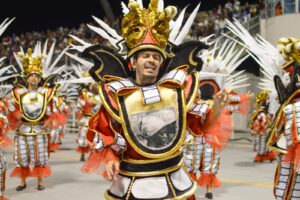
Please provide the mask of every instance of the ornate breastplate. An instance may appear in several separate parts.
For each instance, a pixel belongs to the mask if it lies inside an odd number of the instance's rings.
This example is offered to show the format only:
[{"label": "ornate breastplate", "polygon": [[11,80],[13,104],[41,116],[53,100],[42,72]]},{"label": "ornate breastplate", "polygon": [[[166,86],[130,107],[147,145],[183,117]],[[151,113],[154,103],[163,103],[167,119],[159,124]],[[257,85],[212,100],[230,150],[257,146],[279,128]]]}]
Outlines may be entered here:
[{"label": "ornate breastplate", "polygon": [[47,100],[46,93],[34,92],[30,92],[20,95],[20,107],[22,112],[23,118],[24,119],[27,121],[32,122],[37,122],[41,120],[44,116],[46,112],[47,102]]},{"label": "ornate breastplate", "polygon": [[137,152],[146,157],[153,158],[159,158],[171,155],[180,148],[185,136],[185,113],[184,111],[185,107],[183,97],[182,90],[178,89],[173,89],[165,87],[159,87],[158,91],[160,95],[160,101],[155,103],[147,104],[145,102],[145,96],[141,89],[135,91],[128,95],[118,97],[121,110],[121,116],[123,123],[123,129],[126,137],[131,145]]},{"label": "ornate breastplate", "polygon": [[[150,86],[145,86],[141,87],[136,85],[129,79],[124,79],[113,81],[107,84],[101,84],[99,88],[99,92],[103,105],[111,116],[122,125],[123,132],[127,142],[138,154],[151,159],[163,159],[179,151],[185,139],[186,123],[186,115],[187,111],[191,106],[197,93],[198,85],[198,74],[196,73],[189,77],[190,82],[187,82],[187,77],[184,71],[179,70],[175,70],[168,73],[155,84]],[[188,84],[188,90],[183,89]]]}]

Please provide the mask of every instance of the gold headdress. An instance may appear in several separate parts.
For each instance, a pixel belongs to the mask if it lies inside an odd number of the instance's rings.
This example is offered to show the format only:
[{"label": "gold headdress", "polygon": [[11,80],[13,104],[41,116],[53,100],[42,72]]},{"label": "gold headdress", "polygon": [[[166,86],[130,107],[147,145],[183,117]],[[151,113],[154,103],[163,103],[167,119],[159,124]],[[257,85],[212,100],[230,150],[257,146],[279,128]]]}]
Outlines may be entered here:
[{"label": "gold headdress", "polygon": [[256,97],[255,101],[256,105],[260,106],[261,105],[266,102],[269,98],[269,96],[271,92],[268,90],[261,90],[257,96]]},{"label": "gold headdress", "polygon": [[[277,43],[277,47],[284,58],[288,63],[295,61],[300,64],[300,40],[298,39],[293,38],[289,37],[291,38],[283,38],[279,39]],[[286,64],[284,67],[285,68]]]},{"label": "gold headdress", "polygon": [[175,17],[177,11],[176,7],[172,6],[168,6],[162,11],[158,11],[158,0],[151,0],[148,9],[142,8],[135,0],[129,0],[129,12],[123,17],[121,25],[122,35],[129,50],[127,56],[129,57],[138,51],[145,49],[152,49],[158,51],[165,57],[166,57],[165,49],[166,47],[170,32],[169,22]]},{"label": "gold headdress", "polygon": [[27,77],[29,75],[34,73],[40,75],[42,78],[42,55],[41,55],[34,57],[32,55],[32,50],[30,47],[27,51],[27,55],[23,55],[19,53],[18,56],[22,59],[22,63],[24,72],[24,76]]}]

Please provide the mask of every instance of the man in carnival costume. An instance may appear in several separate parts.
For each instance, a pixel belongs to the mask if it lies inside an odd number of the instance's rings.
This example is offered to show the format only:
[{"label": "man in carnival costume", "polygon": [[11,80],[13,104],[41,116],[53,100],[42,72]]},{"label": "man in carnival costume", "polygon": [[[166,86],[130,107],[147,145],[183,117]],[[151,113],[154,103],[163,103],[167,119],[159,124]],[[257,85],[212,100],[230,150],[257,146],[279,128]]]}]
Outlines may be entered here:
[{"label": "man in carnival costume", "polygon": [[[184,169],[182,161],[183,156],[181,148],[185,140],[186,126],[204,125],[208,128],[221,113],[227,101],[227,96],[224,92],[216,95],[213,106],[208,118],[202,122],[202,116],[197,113],[198,104],[194,103],[197,95],[199,74],[196,72],[201,69],[202,61],[195,56],[201,49],[206,48],[206,45],[198,41],[181,44],[187,33],[198,10],[198,5],[179,33],[183,19],[184,10],[174,23],[172,20],[176,13],[176,8],[172,6],[163,9],[163,1],[151,0],[148,9],[143,8],[141,1],[130,1],[128,9],[123,3],[124,16],[122,22],[122,38],[113,30],[108,28],[101,20],[95,18],[102,28],[89,26],[94,30],[110,41],[115,47],[119,47],[118,53],[103,46],[94,46],[74,37],[74,38],[84,46],[72,46],[80,51],[88,58],[93,59],[95,64],[89,71],[94,80],[99,82],[99,89],[102,105],[98,113],[90,119],[87,137],[91,144],[93,151],[83,168],[84,171],[95,171],[103,163],[106,167],[105,177],[113,182],[111,188],[105,192],[105,199],[184,199],[191,195],[195,192],[196,186]],[[171,34],[169,24],[173,22],[173,28]],[[122,50],[126,60],[121,56]],[[76,59],[84,63],[80,57]],[[119,48],[122,43],[124,48]],[[163,137],[163,142],[159,141]]]},{"label": "man in carnival costume", "polygon": [[76,116],[78,121],[79,127],[79,131],[76,140],[78,147],[76,151],[81,154],[80,161],[85,161],[85,154],[90,152],[90,149],[88,141],[86,137],[86,133],[88,128],[88,123],[90,118],[97,113],[101,105],[101,101],[98,92],[97,85],[96,83],[92,83],[87,86],[82,86],[80,93],[79,99],[77,101],[77,109]]},{"label": "man in carnival costume", "polygon": [[[6,173],[7,167],[7,162],[5,157],[1,149],[6,147],[11,146],[12,142],[10,138],[6,135],[8,134],[10,129],[9,128],[7,122],[7,116],[6,118],[7,112],[7,94],[9,90],[12,88],[8,85],[4,85],[3,83],[16,75],[17,71],[13,66],[3,66],[4,61],[7,57],[4,57],[0,58],[0,83],[1,81],[0,90],[1,90],[0,95],[0,149],[0,199],[3,200],[7,200],[4,196],[5,186]],[[2,34],[9,25],[14,19],[14,18],[10,20],[8,18],[4,20],[0,26],[0,35],[3,35]]]},{"label": "man in carnival costume", "polygon": [[53,98],[53,100],[55,103],[54,107],[52,107],[52,108],[55,113],[59,113],[60,119],[60,123],[59,121],[60,126],[50,131],[50,150],[51,152],[55,152],[56,150],[60,150],[60,146],[62,143],[63,133],[64,125],[65,127],[67,123],[67,119],[70,113],[70,109],[66,102],[66,96],[63,96],[61,93],[61,89],[57,90]]},{"label": "man in carnival costume", "polygon": [[284,80],[281,74],[274,76],[274,81],[276,89],[278,93],[278,98],[281,105],[276,114],[275,119],[270,130],[270,136],[267,144],[273,149],[279,153],[278,158],[278,164],[275,176],[274,185],[274,194],[276,198],[285,200],[292,199],[300,199],[299,190],[300,190],[299,175],[300,164],[299,137],[300,130],[299,129],[299,118],[297,117],[300,110],[299,104],[300,84],[300,40],[293,38],[281,38],[278,42],[278,48],[286,62],[282,67],[285,72],[289,74],[290,80],[288,84],[284,84]]},{"label": "man in carnival costume", "polygon": [[267,147],[268,129],[272,122],[274,117],[269,111],[270,95],[269,96],[270,91],[266,90],[261,90],[257,96],[256,95],[255,106],[254,104],[255,109],[253,113],[250,118],[250,120],[248,126],[249,127],[254,136],[254,151],[258,153],[257,154],[254,159],[254,162],[263,162],[267,160],[271,162],[275,160],[276,158],[276,152],[272,151]]},{"label": "man in carnival costume", "polygon": [[[246,114],[249,109],[249,101],[251,98],[251,94],[242,94],[238,95],[233,89],[240,89],[248,86],[248,84],[243,83],[248,79],[245,74],[244,76],[242,71],[234,73],[235,69],[244,61],[247,56],[242,57],[243,49],[237,50],[236,43],[226,40],[221,45],[220,40],[216,39],[215,43],[209,50],[205,50],[200,56],[204,62],[202,70],[200,71],[199,94],[201,105],[199,108],[199,112],[203,117],[205,119],[212,108],[213,98],[220,90],[225,89],[230,92],[229,95],[229,103],[224,110],[227,117],[217,120],[220,121],[213,124],[214,128],[209,130],[210,135],[220,135],[220,139],[215,142],[204,134],[198,133],[188,127],[187,134],[190,134],[193,138],[184,147],[185,166],[193,179],[201,187],[206,188],[206,192],[205,197],[209,199],[213,199],[212,188],[216,188],[221,186],[221,183],[217,176],[220,164],[220,152],[227,142],[227,140],[233,131],[232,126],[232,120],[231,116],[233,112],[237,110],[241,113]],[[190,200],[196,200],[195,194],[187,199]],[[200,176],[197,180],[197,173],[200,172]]]},{"label": "man in carnival costume", "polygon": [[[29,48],[26,54],[23,51],[15,55],[16,59],[22,73],[13,80],[14,88],[12,91],[12,97],[8,102],[8,116],[9,124],[15,131],[15,146],[14,159],[16,167],[11,173],[11,177],[18,177],[22,180],[16,190],[21,191],[27,187],[26,182],[27,177],[37,177],[37,190],[45,190],[43,178],[52,175],[48,164],[49,152],[49,132],[48,128],[55,128],[60,125],[61,119],[59,112],[55,112],[54,108],[56,103],[52,98],[58,86],[55,84],[58,74],[61,69],[54,67],[65,51],[52,63],[51,61],[55,44],[54,42],[47,56],[47,41],[42,52],[41,42],[38,42],[33,51]],[[32,172],[29,167],[30,162],[35,163]]]},{"label": "man in carnival costume", "polygon": [[277,105],[274,101],[269,104],[272,105],[271,113],[274,113],[275,118],[269,130],[269,136],[266,144],[272,149],[278,152],[278,165],[275,173],[274,186],[274,195],[276,199],[281,200],[300,199],[299,194],[300,187],[299,178],[300,159],[299,142],[299,125],[297,116],[299,111],[300,73],[300,40],[293,38],[281,38],[278,42],[277,48],[268,42],[263,38],[259,36],[255,39],[237,22],[232,23],[228,22],[229,29],[237,36],[241,39],[243,43],[254,56],[260,65],[262,72],[265,76],[261,81],[260,86],[270,91],[271,101],[277,99],[280,104],[279,109],[276,109]]}]

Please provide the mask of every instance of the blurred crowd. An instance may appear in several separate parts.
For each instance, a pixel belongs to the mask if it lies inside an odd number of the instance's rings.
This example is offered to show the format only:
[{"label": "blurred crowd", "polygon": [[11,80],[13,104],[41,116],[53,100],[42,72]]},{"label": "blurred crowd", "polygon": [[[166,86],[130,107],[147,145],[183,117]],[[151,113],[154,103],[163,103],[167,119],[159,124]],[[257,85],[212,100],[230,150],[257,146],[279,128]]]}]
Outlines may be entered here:
[{"label": "blurred crowd", "polygon": [[[91,43],[106,43],[106,41],[87,27],[83,22],[78,28],[74,28],[60,27],[55,30],[48,30],[40,32],[29,32],[18,35],[13,34],[2,38],[2,45],[0,45],[0,55],[8,57],[7,62],[12,64],[14,63],[13,52],[17,52],[20,51],[20,46],[26,49],[35,45],[37,41],[45,41],[47,38],[49,47],[56,40],[56,47],[55,49],[58,53],[68,45],[73,40],[68,36],[71,34],[83,39]],[[251,5],[246,2],[242,5],[239,0],[227,0],[226,5],[219,5],[212,10],[199,12],[191,28],[189,37],[193,39],[198,39],[211,34],[219,35],[225,31],[226,19],[232,20],[234,17],[243,23],[247,23],[251,17],[257,16],[264,9],[263,0],[259,0],[259,4]],[[104,21],[120,33],[120,23],[118,18],[113,22],[104,18]],[[95,22],[91,22],[87,24],[95,25]]]},{"label": "blurred crowd", "polygon": [[250,18],[260,15],[263,16],[265,6],[263,0],[259,0],[258,4],[251,5],[247,2],[241,4],[239,0],[227,0],[225,6],[219,5],[212,10],[207,11],[199,13],[192,27],[190,35],[193,39],[198,39],[207,36],[211,34],[219,35],[224,33],[226,25],[226,19],[230,20],[230,21],[234,18],[240,21],[245,25],[249,22]]}]

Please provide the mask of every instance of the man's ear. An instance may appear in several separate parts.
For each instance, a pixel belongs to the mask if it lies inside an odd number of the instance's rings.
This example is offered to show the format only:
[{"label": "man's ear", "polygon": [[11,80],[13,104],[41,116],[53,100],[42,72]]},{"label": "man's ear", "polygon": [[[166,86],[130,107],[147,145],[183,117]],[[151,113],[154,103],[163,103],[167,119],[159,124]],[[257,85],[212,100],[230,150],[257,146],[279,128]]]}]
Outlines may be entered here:
[{"label": "man's ear", "polygon": [[136,68],[136,64],[137,60],[138,59],[134,58],[134,55],[131,59],[130,57],[130,61],[133,69],[134,68],[135,69]]}]

